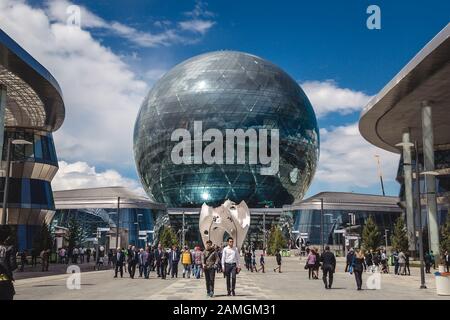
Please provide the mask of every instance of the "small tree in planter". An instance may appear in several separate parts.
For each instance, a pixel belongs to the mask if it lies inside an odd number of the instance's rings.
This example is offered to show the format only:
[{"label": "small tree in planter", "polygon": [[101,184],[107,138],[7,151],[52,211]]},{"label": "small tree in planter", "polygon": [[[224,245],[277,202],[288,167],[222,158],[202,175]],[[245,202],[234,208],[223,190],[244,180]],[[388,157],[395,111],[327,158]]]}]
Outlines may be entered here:
[{"label": "small tree in planter", "polygon": [[392,246],[395,249],[399,251],[407,252],[408,250],[408,239],[407,230],[404,221],[402,217],[399,217],[395,223],[393,233],[391,238]]},{"label": "small tree in planter", "polygon": [[375,250],[379,247],[381,240],[380,233],[377,226],[374,221],[372,217],[373,216],[369,216],[365,222],[365,224],[362,233],[362,245],[365,250]]}]

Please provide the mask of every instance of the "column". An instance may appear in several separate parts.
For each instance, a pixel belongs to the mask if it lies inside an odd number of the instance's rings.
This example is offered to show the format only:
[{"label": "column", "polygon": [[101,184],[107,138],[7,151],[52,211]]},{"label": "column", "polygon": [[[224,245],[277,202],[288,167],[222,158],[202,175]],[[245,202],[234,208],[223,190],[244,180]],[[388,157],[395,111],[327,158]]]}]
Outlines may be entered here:
[{"label": "column", "polygon": [[408,235],[409,246],[409,250],[412,254],[416,251],[415,236],[415,226],[413,205],[412,184],[411,148],[410,135],[409,128],[408,131],[403,132],[402,136],[403,150],[403,161],[404,181],[405,191],[406,213],[406,219]]},{"label": "column", "polygon": [[6,87],[1,84],[0,85],[0,162],[2,158],[3,145],[4,141],[4,122],[5,118],[6,100],[7,93],[6,91]]},{"label": "column", "polygon": [[[424,178],[426,186],[427,209],[429,238],[430,250],[432,250],[436,258],[436,264],[440,263],[439,236],[439,228],[437,218],[436,186],[436,178],[432,175],[425,175]],[[429,101],[422,101],[422,125],[423,147],[424,167],[424,171],[434,171],[435,167],[434,156],[434,138],[433,133],[432,110],[431,105]]]},{"label": "column", "polygon": [[[0,85],[0,164],[2,164],[1,168],[2,166],[3,168],[3,162],[1,161],[2,157],[3,146],[4,140],[4,122],[5,118],[6,100],[6,96],[7,92],[6,91],[6,87],[1,84]],[[4,220],[4,218],[5,210],[2,209],[0,219],[0,225]]]}]

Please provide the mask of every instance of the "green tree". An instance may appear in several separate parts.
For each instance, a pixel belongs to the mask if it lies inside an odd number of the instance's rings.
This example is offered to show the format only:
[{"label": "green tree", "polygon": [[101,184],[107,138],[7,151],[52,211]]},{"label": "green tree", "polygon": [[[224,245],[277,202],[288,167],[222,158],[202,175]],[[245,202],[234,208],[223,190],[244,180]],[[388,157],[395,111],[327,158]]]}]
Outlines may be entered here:
[{"label": "green tree", "polygon": [[365,224],[362,233],[362,245],[365,250],[376,250],[380,244],[381,239],[379,230],[372,217],[373,216],[369,216],[365,222]]},{"label": "green tree", "polygon": [[267,253],[271,255],[275,254],[275,253],[281,249],[286,246],[286,242],[287,242],[283,235],[281,228],[275,225],[272,225],[269,236],[268,243]]},{"label": "green tree", "polygon": [[397,250],[400,251],[404,251],[402,252],[408,251],[409,244],[407,230],[404,221],[403,217],[399,217],[394,225],[394,229],[391,238],[392,247]]},{"label": "green tree", "polygon": [[75,247],[79,246],[82,240],[82,229],[80,225],[76,219],[75,218],[71,218],[68,224],[68,248],[70,252],[74,247]]},{"label": "green tree", "polygon": [[160,235],[159,242],[165,248],[169,248],[173,246],[171,245],[178,245],[178,241],[177,236],[171,227],[167,227],[165,226],[162,231]]},{"label": "green tree", "polygon": [[450,216],[448,213],[446,223],[441,227],[440,232],[440,239],[441,237],[440,243],[442,255],[445,251],[450,251]]},{"label": "green tree", "polygon": [[50,230],[49,225],[44,222],[40,230],[36,235],[34,238],[33,243],[33,247],[38,253],[42,251],[43,250],[52,249],[53,243],[53,238]]}]

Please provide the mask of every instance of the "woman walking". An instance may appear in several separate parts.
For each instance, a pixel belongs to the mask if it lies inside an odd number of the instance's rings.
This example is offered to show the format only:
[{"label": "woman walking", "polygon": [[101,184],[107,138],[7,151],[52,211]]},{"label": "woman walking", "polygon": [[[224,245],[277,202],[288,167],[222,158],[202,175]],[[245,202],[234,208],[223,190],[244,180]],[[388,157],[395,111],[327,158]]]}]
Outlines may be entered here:
[{"label": "woman walking", "polygon": [[312,275],[314,280],[314,269],[316,264],[316,260],[317,258],[313,248],[311,249],[307,257],[306,266],[308,270],[308,271],[309,278],[310,280]]},{"label": "woman walking", "polygon": [[359,249],[357,249],[352,261],[350,273],[354,273],[357,286],[357,290],[362,290],[362,276],[364,268],[364,256],[363,252]]}]

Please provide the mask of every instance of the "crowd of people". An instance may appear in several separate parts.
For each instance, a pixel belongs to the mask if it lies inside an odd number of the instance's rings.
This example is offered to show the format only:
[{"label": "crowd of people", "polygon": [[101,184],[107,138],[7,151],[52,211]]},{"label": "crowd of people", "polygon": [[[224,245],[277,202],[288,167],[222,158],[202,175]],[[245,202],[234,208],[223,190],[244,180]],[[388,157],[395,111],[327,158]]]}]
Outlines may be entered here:
[{"label": "crowd of people", "polygon": [[230,237],[227,241],[227,246],[221,247],[213,245],[211,241],[207,241],[206,246],[203,250],[199,245],[190,250],[186,245],[181,251],[176,244],[167,249],[161,244],[155,247],[138,248],[130,244],[127,249],[123,248],[118,248],[111,253],[111,260],[114,267],[114,278],[123,277],[124,273],[128,273],[130,278],[134,279],[138,269],[139,277],[149,279],[151,272],[155,273],[157,278],[165,279],[170,275],[171,278],[178,278],[179,272],[179,264],[183,266],[182,275],[183,279],[192,277],[196,279],[205,278],[207,294],[210,298],[214,296],[214,286],[216,273],[223,273],[226,279],[228,296],[235,295],[236,276],[240,271],[240,256],[239,251],[234,245],[234,239]]},{"label": "crowd of people", "polygon": [[[104,266],[114,269],[114,278],[123,277],[125,272],[132,280],[136,277],[150,279],[150,275],[153,271],[156,278],[167,279],[167,277],[178,278],[180,263],[182,268],[181,273],[183,278],[205,279],[207,297],[214,297],[215,274],[221,273],[226,279],[227,294],[235,296],[236,276],[240,271],[240,250],[234,246],[234,240],[230,237],[227,241],[227,245],[222,247],[213,245],[211,241],[207,242],[205,247],[196,246],[191,250],[187,245],[181,249],[176,245],[166,248],[161,244],[140,248],[130,245],[126,248],[109,249],[107,253],[102,245],[96,248],[60,248],[57,253],[58,263],[63,264],[83,264],[94,260],[97,270]],[[409,253],[401,250],[393,250],[389,256],[385,249],[366,250],[350,248],[345,259],[346,263],[344,272],[354,274],[357,290],[362,290],[363,276],[364,272],[372,273],[376,272],[391,273],[389,266],[393,266],[393,273],[400,276],[411,275]],[[308,279],[313,280],[320,279],[320,270],[322,270],[322,279],[326,289],[331,289],[333,282],[333,275],[336,271],[336,258],[327,245],[321,254],[318,248],[306,248],[306,256],[304,269],[308,271]],[[257,255],[254,245],[242,250],[243,258],[247,271],[265,273],[265,249],[259,255],[259,268],[257,264]],[[431,273],[431,268],[436,268],[436,260],[432,250],[424,254],[425,272]],[[41,259],[42,271],[48,271],[50,250],[42,250],[39,255]],[[276,267],[272,270],[281,274],[282,260],[281,250],[277,250],[275,254]],[[29,254],[25,251],[17,254],[20,259],[19,271],[23,271]],[[443,255],[443,263],[448,273],[450,264],[448,250]],[[33,250],[31,254],[31,263],[33,267],[37,265],[37,253]]]}]

